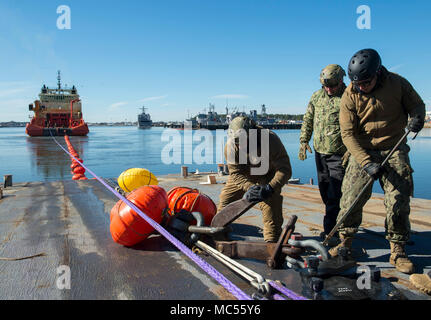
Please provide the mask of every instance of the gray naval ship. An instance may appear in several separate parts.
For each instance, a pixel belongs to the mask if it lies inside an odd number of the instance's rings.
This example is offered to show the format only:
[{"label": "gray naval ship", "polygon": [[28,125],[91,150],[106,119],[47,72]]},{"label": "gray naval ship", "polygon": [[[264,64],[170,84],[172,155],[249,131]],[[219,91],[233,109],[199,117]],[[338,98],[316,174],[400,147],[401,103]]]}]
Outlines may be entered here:
[{"label": "gray naval ship", "polygon": [[140,129],[144,129],[151,128],[152,126],[152,122],[151,117],[148,113],[144,112],[146,111],[146,109],[143,105],[142,110],[142,114],[141,112],[138,116],[138,126]]}]

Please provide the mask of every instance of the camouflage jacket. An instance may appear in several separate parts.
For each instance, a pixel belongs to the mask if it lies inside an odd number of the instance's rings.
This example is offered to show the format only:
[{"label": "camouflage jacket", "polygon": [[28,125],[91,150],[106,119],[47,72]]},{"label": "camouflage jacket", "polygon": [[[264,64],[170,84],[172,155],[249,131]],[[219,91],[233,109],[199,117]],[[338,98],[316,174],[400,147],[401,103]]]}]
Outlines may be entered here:
[{"label": "camouflage jacket", "polygon": [[373,91],[367,94],[358,92],[351,83],[345,91],[342,97],[340,105],[340,115],[342,139],[349,151],[358,163],[363,166],[372,161],[372,157],[367,152],[367,150],[388,150],[392,149],[405,133],[405,128],[408,122],[408,116],[414,117],[416,115],[425,116],[425,105],[422,99],[409,82],[404,78],[397,74],[390,72],[384,67],[382,67],[383,71]]},{"label": "camouflage jacket", "polygon": [[345,88],[345,85],[337,95],[331,96],[328,95],[323,88],[317,91],[312,95],[306,112],[303,119],[300,136],[300,143],[308,143],[314,132],[313,144],[315,151],[324,154],[345,154],[346,148],[342,141],[339,121],[340,101]]}]

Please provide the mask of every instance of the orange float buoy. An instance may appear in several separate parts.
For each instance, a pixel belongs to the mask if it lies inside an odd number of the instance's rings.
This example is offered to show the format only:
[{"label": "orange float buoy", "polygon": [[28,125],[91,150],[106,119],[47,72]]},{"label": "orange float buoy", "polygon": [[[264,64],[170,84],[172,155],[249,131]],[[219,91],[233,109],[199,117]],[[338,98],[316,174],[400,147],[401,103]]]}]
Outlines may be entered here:
[{"label": "orange float buoy", "polygon": [[[78,163],[76,164],[80,165],[79,162],[78,162],[74,159],[72,157],[72,163]],[[82,163],[83,163],[83,160],[77,157],[75,158]]]},{"label": "orange float buoy", "polygon": [[72,180],[78,180],[83,177],[86,177],[82,174],[77,173],[79,174],[74,174],[72,178]]},{"label": "orange float buoy", "polygon": [[[72,180],[88,180],[88,179],[84,174],[86,170],[82,167],[80,163],[83,163],[83,160],[79,158],[79,155],[74,148],[70,141],[69,137],[65,134],[64,138],[70,153],[71,157],[70,156],[72,163],[70,167],[71,167],[71,174],[73,175]],[[77,160],[74,159],[76,158]]]},{"label": "orange float buoy", "polygon": [[78,166],[74,168],[73,171],[74,174],[84,174],[86,170],[82,166]]},{"label": "orange float buoy", "polygon": [[[146,239],[155,229],[120,199],[112,209],[110,215],[110,230],[113,240],[118,243],[127,246],[132,246]],[[166,191],[158,186],[152,185],[150,186],[143,186],[132,191],[127,197],[128,200],[134,204],[144,213],[159,224],[162,220],[164,211],[168,206],[168,201]]]},{"label": "orange float buoy", "polygon": [[81,165],[79,163],[75,161],[75,162],[72,163],[70,167],[71,167],[71,168],[73,172],[73,169]]},{"label": "orange float buoy", "polygon": [[217,211],[216,205],[214,203],[211,198],[204,194],[199,192],[199,190],[186,187],[175,187],[168,192],[169,212],[170,215],[174,215],[183,209],[192,212],[200,212],[203,216],[206,225],[210,225],[212,220],[215,215]]}]

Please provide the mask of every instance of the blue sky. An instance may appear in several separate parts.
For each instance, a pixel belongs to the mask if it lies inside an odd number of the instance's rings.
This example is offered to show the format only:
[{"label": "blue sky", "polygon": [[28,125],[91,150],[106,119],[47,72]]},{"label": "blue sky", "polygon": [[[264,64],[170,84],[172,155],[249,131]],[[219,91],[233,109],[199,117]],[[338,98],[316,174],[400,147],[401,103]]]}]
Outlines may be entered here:
[{"label": "blue sky", "polygon": [[[338,63],[345,68],[352,54],[360,49],[370,47],[378,50],[386,67],[406,77],[413,85],[431,110],[431,43],[428,36],[431,31],[431,1],[386,1],[308,0],[304,1],[270,0],[159,0],[149,1],[127,0],[123,1],[43,0],[0,0],[0,121],[28,121],[28,104],[35,100],[43,83],[55,87],[57,69],[62,71],[63,84],[76,85],[83,101],[83,116],[89,122],[135,120],[141,106],[146,104],[154,121],[182,120],[189,114],[196,114],[213,103],[217,112],[224,113],[226,104],[241,110],[260,109],[260,104],[266,104],[269,113],[304,113],[309,98],[320,86],[318,78],[321,69],[329,63]],[[355,12],[359,5],[368,5],[371,10],[371,30],[359,30],[355,22],[360,15]],[[68,5],[71,10],[71,30],[57,29],[57,8],[61,5]]]}]

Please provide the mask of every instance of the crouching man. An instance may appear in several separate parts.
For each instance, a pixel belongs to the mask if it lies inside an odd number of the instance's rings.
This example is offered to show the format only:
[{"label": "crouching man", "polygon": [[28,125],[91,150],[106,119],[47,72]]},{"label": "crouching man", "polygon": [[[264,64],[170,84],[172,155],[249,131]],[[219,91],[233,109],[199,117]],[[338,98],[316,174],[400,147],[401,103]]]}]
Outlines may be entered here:
[{"label": "crouching man", "polygon": [[268,242],[277,242],[280,235],[283,222],[281,189],[291,176],[291,165],[286,150],[278,136],[273,132],[256,125],[254,121],[247,117],[235,117],[229,125],[227,143],[224,151],[229,171],[229,176],[226,184],[221,191],[218,208],[218,212],[232,202],[241,199],[244,195],[251,202],[259,202],[259,207],[262,212],[264,240]]}]

